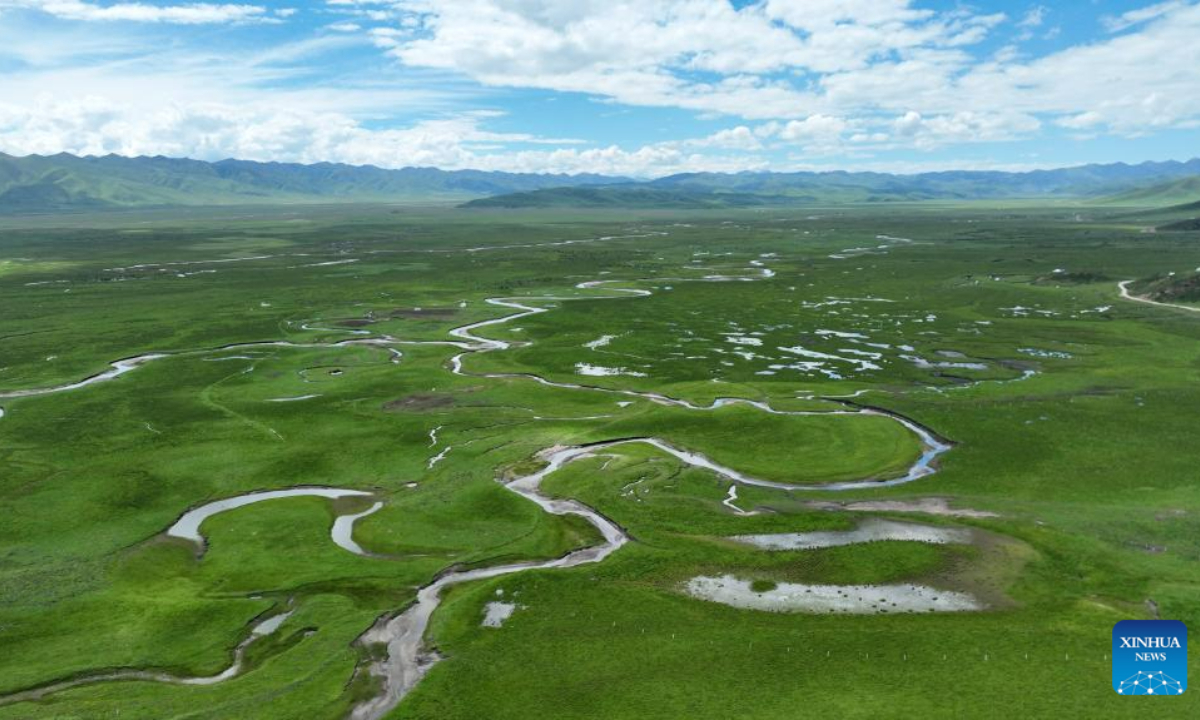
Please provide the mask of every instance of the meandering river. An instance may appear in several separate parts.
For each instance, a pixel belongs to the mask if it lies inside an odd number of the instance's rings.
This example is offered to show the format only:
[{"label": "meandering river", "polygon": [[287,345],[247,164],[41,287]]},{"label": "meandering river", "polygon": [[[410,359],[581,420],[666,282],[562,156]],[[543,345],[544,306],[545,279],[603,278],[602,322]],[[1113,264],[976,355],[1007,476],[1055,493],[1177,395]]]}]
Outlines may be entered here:
[{"label": "meandering river", "polygon": [[[706,406],[656,393],[552,381],[535,374],[505,373],[470,373],[463,368],[463,359],[470,354],[506,350],[515,343],[476,335],[476,331],[549,311],[549,307],[528,304],[589,299],[613,299],[651,296],[647,289],[608,288],[611,294],[486,299],[488,304],[517,311],[508,315],[467,324],[448,332],[459,341],[409,341],[388,337],[356,338],[333,343],[300,343],[273,341],[234,344],[195,353],[253,347],[322,347],[377,346],[391,351],[396,362],[401,356],[395,345],[443,345],[461,349],[447,361],[455,374],[489,378],[525,378],[547,386],[584,391],[611,393],[697,411],[710,411],[737,404],[780,415],[880,416],[901,424],[921,441],[922,453],[903,476],[882,480],[870,478],[837,483],[798,485],[757,478],[722,465],[697,452],[686,450],[656,437],[623,438],[576,447],[555,446],[538,453],[545,467],[503,485],[555,515],[576,515],[590,522],[603,537],[603,542],[550,560],[515,563],[468,570],[449,570],[418,590],[416,601],[401,612],[384,615],[357,640],[363,645],[385,645],[387,654],[367,669],[382,680],[382,692],[352,709],[353,720],[378,720],[395,707],[439,658],[424,647],[424,632],[447,586],[535,569],[568,568],[602,561],[630,540],[624,530],[594,509],[576,500],[547,497],[540,492],[541,480],[563,466],[606,448],[637,443],[649,445],[691,466],[707,470],[734,483],[790,491],[839,491],[888,486],[911,482],[936,472],[936,459],[951,448],[951,444],[917,422],[883,409],[857,406],[842,400],[845,409],[826,411],[784,411],[763,402],[737,398],[720,398]],[[166,530],[166,535],[194,542],[202,553],[206,543],[200,527],[205,520],[221,512],[264,501],[295,496],[313,496],[334,499],[345,497],[374,497],[367,491],[339,488],[305,487],[252,492],[207,503],[188,511]],[[194,684],[216,683],[239,673],[245,646],[281,623],[286,614],[260,622],[235,652],[234,662],[225,672],[210,678],[177,678],[147,671],[129,670],[55,684],[1,698],[0,703],[36,698],[89,681],[139,679]],[[68,385],[0,393],[0,398],[19,398],[78,389],[118,377],[150,361],[182,353],[151,353],[113,362],[112,369]],[[372,556],[352,539],[354,522],[383,508],[383,501],[377,499],[366,511],[337,516],[331,528],[332,541],[357,555]],[[595,290],[616,280],[597,280],[578,283],[577,290]],[[754,278],[720,276],[690,281],[749,280]],[[760,278],[771,274],[760,270]]]}]

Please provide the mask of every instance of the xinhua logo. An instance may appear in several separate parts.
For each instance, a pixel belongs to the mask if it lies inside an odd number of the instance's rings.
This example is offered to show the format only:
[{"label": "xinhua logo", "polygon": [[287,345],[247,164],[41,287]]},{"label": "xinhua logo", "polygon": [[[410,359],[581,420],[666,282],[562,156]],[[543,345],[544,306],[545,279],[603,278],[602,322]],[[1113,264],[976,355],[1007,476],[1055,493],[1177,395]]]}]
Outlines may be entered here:
[{"label": "xinhua logo", "polygon": [[1173,620],[1127,620],[1116,623],[1112,632],[1112,679],[1114,690],[1120,695],[1181,695],[1187,687],[1187,628],[1182,622]]}]

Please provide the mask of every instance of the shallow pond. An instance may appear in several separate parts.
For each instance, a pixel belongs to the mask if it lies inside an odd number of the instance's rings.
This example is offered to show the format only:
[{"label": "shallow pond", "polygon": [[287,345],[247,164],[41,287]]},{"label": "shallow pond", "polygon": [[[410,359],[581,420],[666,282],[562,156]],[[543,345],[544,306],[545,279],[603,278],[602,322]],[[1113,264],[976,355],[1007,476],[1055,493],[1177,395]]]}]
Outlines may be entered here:
[{"label": "shallow pond", "polygon": [[956,543],[963,544],[971,542],[971,533],[967,529],[935,526],[872,518],[861,521],[855,529],[847,531],[822,531],[780,534],[765,534],[732,536],[733,540],[767,550],[798,550],[823,548],[878,541],[907,541],[940,544]]},{"label": "shallow pond", "polygon": [[828,585],[781,583],[771,590],[756,593],[751,587],[751,581],[725,575],[718,577],[698,576],[685,583],[685,592],[694,597],[739,608],[776,612],[875,614],[914,612],[957,612],[979,610],[984,608],[972,595],[913,584],[871,585]]}]

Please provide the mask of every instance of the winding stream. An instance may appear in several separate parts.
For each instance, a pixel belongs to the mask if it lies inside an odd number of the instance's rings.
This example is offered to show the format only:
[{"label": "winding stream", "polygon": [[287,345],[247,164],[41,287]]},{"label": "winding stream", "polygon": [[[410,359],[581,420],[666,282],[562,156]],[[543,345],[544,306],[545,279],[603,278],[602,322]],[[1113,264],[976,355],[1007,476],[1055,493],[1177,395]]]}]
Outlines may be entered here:
[{"label": "winding stream", "polygon": [[[718,398],[708,405],[702,405],[656,393],[552,381],[538,375],[526,373],[470,373],[463,369],[462,358],[469,354],[504,350],[514,347],[515,343],[478,336],[472,331],[549,311],[549,308],[527,305],[520,301],[562,301],[584,299],[614,299],[622,297],[646,297],[653,293],[642,289],[612,288],[623,295],[522,298],[490,298],[487,303],[519,311],[513,314],[477,322],[451,330],[449,335],[473,342],[475,346],[451,357],[450,366],[455,374],[493,379],[523,378],[556,388],[610,393],[648,400],[659,404],[703,411],[739,404],[749,406],[770,414],[793,416],[838,416],[871,415],[885,417],[904,426],[921,440],[922,454],[903,476],[884,480],[870,479],[836,483],[801,485],[775,482],[753,478],[717,465],[703,456],[674,448],[664,441],[652,438],[630,440],[650,443],[686,462],[710,469],[738,482],[784,490],[820,490],[837,491],[894,486],[908,483],[936,472],[935,462],[939,456],[951,449],[952,445],[915,421],[885,409],[859,406],[847,401],[838,401],[854,409],[829,411],[791,411],[775,409],[765,402],[739,398]],[[592,289],[616,280],[583,281],[575,286],[579,289]]]},{"label": "winding stream", "polygon": [[380,511],[385,503],[377,501],[368,509],[355,514],[340,515],[336,518],[331,530],[331,539],[337,545],[357,555],[370,557],[375,555],[365,550],[353,540],[353,528],[356,521]]},{"label": "winding stream", "polygon": [[[11,391],[0,391],[0,399],[32,397],[80,389],[99,383],[112,380],[132,371],[149,362],[165,358],[235,350],[245,348],[277,347],[296,348],[340,348],[354,346],[376,347],[388,350],[392,355],[392,363],[398,363],[402,357],[401,350],[391,346],[399,343],[387,337],[377,338],[356,338],[330,343],[307,343],[287,341],[256,341],[229,344],[212,348],[171,352],[153,352],[119,360],[110,363],[110,369],[69,384]],[[238,359],[254,359],[248,357]]]},{"label": "winding stream", "polygon": [[351,713],[352,720],[377,720],[394,708],[440,658],[435,652],[423,652],[424,634],[433,613],[439,605],[442,590],[450,585],[496,577],[530,569],[568,568],[601,561],[630,540],[623,529],[590,507],[574,500],[551,498],[540,494],[540,483],[546,476],[570,462],[590,455],[595,446],[585,447],[553,448],[538,455],[548,463],[542,469],[504,484],[508,489],[536,503],[547,512],[557,515],[576,515],[584,518],[600,531],[604,539],[603,543],[571,552],[553,560],[524,562],[460,571],[445,572],[432,583],[421,588],[414,603],[398,615],[381,617],[357,642],[363,645],[384,644],[388,657],[369,666],[369,672],[382,680],[383,688],[379,695],[356,706]]},{"label": "winding stream", "polygon": [[[586,297],[490,298],[487,303],[518,311],[512,314],[469,324],[450,330],[450,335],[474,344],[450,358],[451,372],[466,376],[493,378],[526,378],[548,386],[615,393],[694,410],[711,410],[735,404],[746,404],[768,413],[784,415],[879,415],[900,423],[919,438],[924,446],[921,455],[903,477],[880,481],[871,479],[816,485],[794,485],[755,478],[721,465],[700,454],[680,449],[661,439],[652,437],[620,439],[573,447],[552,447],[538,454],[548,464],[540,470],[505,484],[507,488],[529,499],[553,515],[574,514],[587,519],[604,536],[604,542],[549,561],[517,563],[462,571],[450,570],[419,590],[415,602],[399,614],[383,616],[357,640],[362,645],[385,645],[387,657],[370,665],[367,671],[382,680],[382,691],[375,697],[356,706],[351,714],[352,720],[379,720],[396,706],[440,658],[434,651],[424,652],[424,634],[433,613],[439,605],[442,590],[447,586],[534,569],[566,568],[601,561],[630,540],[625,531],[590,507],[574,500],[550,498],[539,493],[541,482],[547,475],[569,463],[606,448],[635,443],[648,444],[693,467],[709,470],[736,483],[785,490],[814,490],[839,491],[904,484],[936,472],[935,460],[952,446],[916,422],[885,410],[867,407],[827,412],[778,410],[763,402],[736,398],[720,398],[705,407],[661,394],[555,382],[534,374],[510,373],[469,373],[463,369],[463,357],[472,353],[506,350],[515,343],[478,336],[473,331],[549,311],[545,308],[524,304],[533,301],[559,301],[602,298]],[[647,290],[616,288],[619,297],[644,297],[652,294]],[[612,281],[579,282],[577,289],[591,289]]]},{"label": "winding stream", "polygon": [[235,677],[242,671],[246,649],[256,641],[275,632],[293,612],[289,610],[268,617],[252,625],[248,634],[235,648],[232,662],[226,669],[213,676],[179,676],[161,672],[133,669],[114,670],[58,682],[0,697],[0,706],[21,702],[38,700],[48,695],[83,685],[112,681],[146,681],[198,686],[213,685]]},{"label": "winding stream", "polygon": [[0,392],[0,398],[22,398],[67,391],[78,389],[116,378],[135,369],[148,362],[169,356],[163,353],[150,353],[119,360],[110,364],[111,369],[88,377],[77,382],[64,385],[13,391]]},{"label": "winding stream", "polygon": [[[424,648],[424,633],[446,587],[533,569],[568,568],[602,561],[630,540],[624,530],[592,508],[575,500],[546,497],[539,490],[544,477],[575,460],[592,456],[597,450],[635,443],[650,445],[690,466],[705,469],[735,483],[789,491],[839,491],[892,486],[910,482],[936,472],[935,461],[952,446],[918,423],[890,411],[842,402],[847,409],[827,411],[789,411],[776,409],[764,402],[738,398],[719,398],[704,406],[658,393],[557,382],[529,373],[470,373],[463,369],[463,358],[468,354],[506,350],[517,343],[477,336],[475,331],[551,310],[526,303],[645,297],[652,294],[648,289],[610,288],[616,294],[486,299],[487,304],[517,311],[504,316],[471,323],[450,330],[448,335],[461,341],[406,341],[389,337],[352,339],[333,343],[299,343],[276,341],[230,344],[213,350],[274,346],[291,347],[340,347],[359,345],[387,348],[397,363],[401,353],[393,346],[406,344],[452,346],[461,350],[448,361],[449,369],[458,375],[498,379],[523,378],[551,387],[617,394],[696,411],[710,411],[740,403],[776,415],[882,416],[901,424],[920,440],[923,452],[903,476],[884,480],[868,479],[834,483],[798,485],[755,478],[717,463],[701,454],[679,448],[656,437],[623,438],[581,446],[548,448],[537,455],[547,464],[537,471],[503,484],[506,488],[534,502],[549,514],[582,516],[602,534],[604,542],[546,561],[531,561],[465,570],[449,569],[418,591],[415,602],[401,612],[383,616],[356,641],[362,645],[385,645],[386,657],[371,664],[366,670],[382,680],[382,692],[352,709],[352,720],[377,720],[394,709],[440,657]],[[255,492],[207,503],[184,513],[165,533],[195,543],[202,553],[206,542],[199,529],[213,515],[261,501],[295,496],[314,496],[332,499],[350,496],[371,497],[371,492],[338,488],[309,487]],[[34,699],[80,684],[105,680],[138,679],[191,684],[211,684],[238,675],[246,645],[279,625],[263,629],[274,617],[257,625],[235,652],[234,664],[221,674],[207,678],[181,678],[145,671],[129,670],[72,680],[0,698],[0,703]],[[117,377],[153,360],[172,355],[168,353],[152,353],[114,362],[111,369],[69,385],[0,393],[0,398],[18,398],[76,389]],[[353,554],[372,556],[352,539],[354,522],[378,511],[384,504],[378,501],[365,511],[337,516],[331,530],[331,540]],[[578,290],[592,290],[618,280],[594,280],[576,284]],[[736,508],[736,484],[724,504],[742,514],[751,514]],[[449,445],[430,461],[430,468],[450,450]],[[699,280],[751,279],[715,276]],[[437,444],[436,429],[430,433],[431,447]],[[770,270],[762,269],[759,276],[770,277]]]},{"label": "winding stream", "polygon": [[[372,493],[360,490],[319,487],[299,487],[286,489],[254,492],[210,502],[185,512],[180,518],[165,531],[166,535],[187,540],[195,544],[202,553],[206,547],[206,541],[199,528],[205,520],[217,514],[263,501],[283,498],[311,496],[332,499],[347,497],[371,497]],[[370,555],[351,539],[354,521],[371,514],[381,508],[383,503],[377,502],[370,510],[351,515],[342,515],[336,518],[331,531],[331,538],[334,543],[358,555]]]}]

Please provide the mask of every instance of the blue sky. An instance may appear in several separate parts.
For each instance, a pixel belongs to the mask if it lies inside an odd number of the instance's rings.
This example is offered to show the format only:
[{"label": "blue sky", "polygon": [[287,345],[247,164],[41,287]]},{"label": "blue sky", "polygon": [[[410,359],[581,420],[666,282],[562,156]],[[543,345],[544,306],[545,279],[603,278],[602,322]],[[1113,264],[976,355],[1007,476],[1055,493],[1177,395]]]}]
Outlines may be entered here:
[{"label": "blue sky", "polygon": [[85,0],[0,0],[0,151],[12,153],[140,154],[287,161],[654,176],[700,170],[869,169],[902,172],[956,168],[1024,169],[1096,162],[1187,159],[1200,153],[1200,0],[1036,2],[927,2],[903,0],[333,0],[326,2],[108,2]]}]

